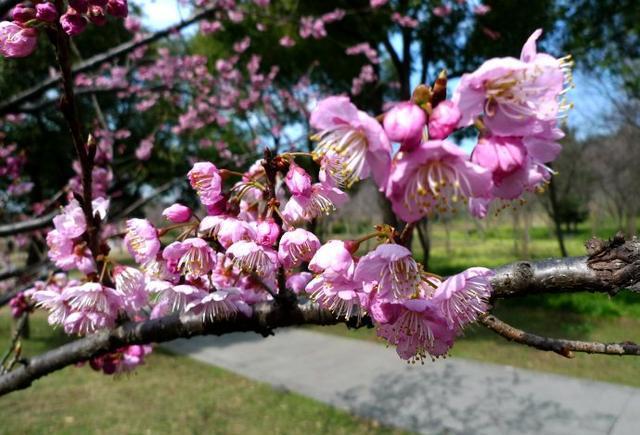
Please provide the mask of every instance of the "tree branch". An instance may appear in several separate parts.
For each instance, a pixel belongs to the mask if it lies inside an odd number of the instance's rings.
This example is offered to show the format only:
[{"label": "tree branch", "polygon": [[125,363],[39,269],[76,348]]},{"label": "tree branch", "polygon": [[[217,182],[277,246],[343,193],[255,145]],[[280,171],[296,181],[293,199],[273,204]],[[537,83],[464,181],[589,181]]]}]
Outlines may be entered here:
[{"label": "tree branch", "polygon": [[640,346],[632,342],[612,343],[589,342],[574,340],[560,339],[541,336],[518,329],[502,321],[493,315],[484,315],[479,320],[480,323],[489,329],[509,340],[545,351],[552,351],[562,356],[569,358],[574,358],[573,352],[580,352],[592,354],[623,355],[640,355]]},{"label": "tree branch", "polygon": [[41,217],[36,218],[29,220],[0,226],[0,237],[4,237],[11,236],[44,228],[51,225],[53,217],[54,217],[59,213],[56,211]]},{"label": "tree branch", "polygon": [[238,316],[226,319],[217,319],[213,322],[203,319],[199,316],[172,315],[158,319],[136,323],[130,322],[110,331],[102,331],[67,344],[26,361],[24,365],[0,377],[0,396],[13,391],[29,387],[33,381],[65,367],[117,349],[126,345],[164,342],[180,338],[188,338],[198,335],[221,335],[233,332],[256,332],[266,336],[271,335],[274,328],[306,324],[329,325],[340,323],[347,323],[356,326],[365,326],[366,322],[356,325],[356,319],[339,320],[328,310],[320,308],[317,304],[309,302],[299,304],[293,307],[285,307],[274,302],[263,302],[253,306],[253,313],[251,317]]},{"label": "tree branch", "polygon": [[[200,317],[174,314],[164,318],[135,323],[128,323],[110,331],[102,331],[70,343],[34,358],[15,370],[0,377],[0,395],[29,386],[34,380],[65,367],[115,350],[126,345],[168,341],[178,338],[187,338],[198,335],[220,335],[233,332],[256,332],[266,336],[275,328],[305,324],[328,325],[343,323],[355,327],[372,325],[370,318],[337,319],[330,311],[310,302],[288,305],[275,302],[263,302],[253,306],[253,314],[250,318],[241,316],[226,319],[204,320]],[[635,239],[627,241],[617,236],[611,242],[592,240],[587,243],[588,257],[578,257],[544,260],[536,262],[519,262],[496,269],[492,282],[494,299],[535,294],[587,291],[608,293],[614,295],[621,288],[635,289],[640,279],[640,242]],[[511,340],[545,350],[550,350],[569,357],[571,351],[624,355],[640,355],[640,347],[632,343],[607,344],[548,338],[524,332],[510,326],[489,314],[480,319],[482,324]]]},{"label": "tree branch", "polygon": [[[135,50],[140,47],[150,44],[171,34],[195,23],[207,17],[218,8],[216,7],[210,7],[203,10],[192,17],[175,25],[159,31],[152,33],[145,37],[138,40],[129,41],[102,53],[93,56],[79,63],[72,68],[72,75],[74,75],[91,70],[105,63],[121,57]],[[6,114],[18,110],[22,104],[40,95],[44,92],[56,86],[61,79],[60,73],[44,80],[39,84],[16,94],[6,100],[0,102],[0,115]]]},{"label": "tree branch", "polygon": [[621,289],[625,288],[635,291],[640,291],[640,243],[636,238],[626,242],[622,236],[618,235],[608,242],[593,239],[585,243],[590,256],[549,259],[534,262],[528,261],[518,262],[496,269],[496,275],[492,281],[493,291],[493,299],[544,293],[599,292],[615,295]]}]

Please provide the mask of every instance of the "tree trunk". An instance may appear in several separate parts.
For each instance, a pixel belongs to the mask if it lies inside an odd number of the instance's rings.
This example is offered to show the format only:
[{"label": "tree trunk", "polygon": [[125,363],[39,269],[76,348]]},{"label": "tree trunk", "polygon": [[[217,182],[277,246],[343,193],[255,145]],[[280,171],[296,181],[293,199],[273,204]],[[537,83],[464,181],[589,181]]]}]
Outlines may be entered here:
[{"label": "tree trunk", "polygon": [[549,186],[549,193],[551,209],[551,217],[554,223],[556,236],[559,246],[562,257],[567,257],[568,255],[564,241],[564,236],[561,225],[560,218],[558,211],[558,203],[556,190],[554,180],[552,176]]}]

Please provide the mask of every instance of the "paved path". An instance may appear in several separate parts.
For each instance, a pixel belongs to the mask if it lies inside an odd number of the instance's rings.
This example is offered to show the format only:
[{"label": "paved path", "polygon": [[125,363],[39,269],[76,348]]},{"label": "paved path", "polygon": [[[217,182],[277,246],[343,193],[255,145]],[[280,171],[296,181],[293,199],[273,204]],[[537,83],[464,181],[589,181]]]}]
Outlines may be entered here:
[{"label": "paved path", "polygon": [[640,434],[640,389],[565,377],[458,359],[447,359],[421,365],[409,365],[400,360],[392,349],[373,343],[300,330],[278,330],[276,336],[265,339],[255,334],[232,334],[221,337],[200,337],[189,340],[178,340],[167,345],[172,351],[187,354],[198,360],[221,367],[252,379],[272,384],[276,387],[305,395],[365,417],[375,419],[386,424],[428,434],[586,434],[606,434],[613,435]]}]

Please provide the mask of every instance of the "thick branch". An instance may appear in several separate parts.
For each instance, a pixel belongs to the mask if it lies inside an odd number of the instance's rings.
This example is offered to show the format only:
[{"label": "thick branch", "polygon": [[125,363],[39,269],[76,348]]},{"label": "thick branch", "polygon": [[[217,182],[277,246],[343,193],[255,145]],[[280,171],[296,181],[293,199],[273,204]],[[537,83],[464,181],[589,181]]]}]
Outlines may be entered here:
[{"label": "thick branch", "polygon": [[42,261],[35,264],[28,265],[23,267],[11,268],[4,271],[0,271],[0,281],[2,281],[13,278],[26,276],[34,273],[38,271],[48,265],[48,261]]},{"label": "thick branch", "polygon": [[47,215],[29,220],[0,226],[0,237],[4,237],[11,236],[44,228],[51,225],[53,217],[56,217],[57,211]]},{"label": "thick branch", "polygon": [[621,289],[626,288],[637,292],[640,281],[640,242],[636,239],[626,241],[617,235],[612,241],[604,242],[594,239],[586,243],[589,257],[572,257],[542,260],[535,262],[526,261],[518,262],[496,269],[496,275],[492,280],[493,298],[501,298],[545,293],[590,292],[600,292],[614,295]]},{"label": "thick branch", "polygon": [[[198,317],[173,315],[164,318],[136,323],[128,323],[111,331],[103,331],[68,344],[32,359],[13,371],[0,377],[0,395],[29,386],[34,380],[67,366],[117,349],[126,345],[169,341],[175,339],[207,334],[220,335],[232,332],[254,331],[268,336],[277,327],[307,324],[327,325],[345,323],[355,326],[371,325],[370,318],[364,317],[358,325],[355,319],[336,319],[330,311],[310,302],[294,305],[290,305],[273,302],[265,302],[255,305],[253,316],[207,321]],[[606,292],[614,295],[620,287],[635,289],[640,279],[640,243],[636,239],[625,242],[620,236],[609,242],[591,241],[586,245],[591,256],[545,260],[537,262],[520,262],[497,269],[492,282],[495,298],[522,296],[533,294],[581,291]],[[489,314],[480,319],[483,324],[508,339],[544,350],[550,350],[569,357],[571,351],[623,355],[640,355],[640,347],[632,343],[606,344],[547,338],[524,332],[510,326]]]},{"label": "thick branch", "polygon": [[580,352],[592,354],[623,355],[640,355],[640,346],[632,342],[612,343],[589,342],[574,340],[560,339],[540,336],[516,328],[504,322],[492,315],[486,315],[479,319],[480,323],[498,334],[511,341],[545,351],[552,351],[568,358],[573,358],[573,352]]},{"label": "thick branch", "polygon": [[294,307],[288,307],[272,302],[264,302],[254,306],[252,317],[239,316],[234,318],[205,321],[199,316],[171,315],[163,318],[136,323],[127,323],[111,331],[103,331],[72,342],[33,358],[20,367],[0,377],[0,395],[29,387],[33,381],[65,367],[117,349],[126,345],[164,342],[180,338],[187,338],[198,335],[221,335],[232,332],[256,332],[266,336],[272,333],[273,328],[306,324],[329,325],[346,322],[339,320],[328,310],[320,308],[317,304],[309,302],[299,304]]},{"label": "thick branch", "polygon": [[[150,44],[171,34],[195,23],[209,16],[218,7],[211,7],[203,10],[187,20],[181,22],[174,26],[169,27],[163,30],[152,33],[145,37],[138,40],[129,41],[102,53],[98,54],[83,61],[74,66],[72,70],[73,75],[91,70],[103,64],[123,56],[135,50],[140,47]],[[18,110],[22,104],[40,95],[44,92],[54,87],[61,80],[61,76],[57,74],[46,79],[37,85],[16,94],[4,101],[0,103],[0,115],[12,112]]]}]

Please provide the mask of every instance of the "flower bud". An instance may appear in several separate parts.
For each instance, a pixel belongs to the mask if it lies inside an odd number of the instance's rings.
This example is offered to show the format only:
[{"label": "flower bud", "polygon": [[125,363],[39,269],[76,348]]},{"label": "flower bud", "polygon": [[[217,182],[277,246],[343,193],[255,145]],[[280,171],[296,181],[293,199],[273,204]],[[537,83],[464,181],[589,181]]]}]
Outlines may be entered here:
[{"label": "flower bud", "polygon": [[28,22],[36,17],[36,11],[34,8],[26,6],[22,4],[18,4],[12,11],[12,16],[15,23],[19,24],[23,24]]},{"label": "flower bud", "polygon": [[162,214],[166,219],[173,223],[183,223],[189,221],[192,215],[192,212],[190,208],[178,203],[176,203],[163,210]]},{"label": "flower bud", "polygon": [[385,132],[390,140],[401,143],[404,150],[409,150],[414,148],[419,144],[422,137],[423,129],[426,123],[426,114],[420,107],[411,102],[403,102],[395,106],[385,115],[383,123]]},{"label": "flower bud", "polygon": [[54,4],[49,2],[41,3],[36,5],[36,19],[41,21],[50,23],[55,22],[58,17],[57,9]]},{"label": "flower bud", "polygon": [[311,188],[311,178],[303,168],[299,166],[292,162],[285,178],[285,182],[292,194],[297,195],[303,195],[308,193]]},{"label": "flower bud", "polygon": [[273,219],[269,219],[261,222],[257,224],[257,242],[261,244],[261,245],[270,246],[274,245],[278,239],[280,233],[280,229]]},{"label": "flower bud", "polygon": [[86,19],[82,16],[76,13],[71,13],[67,12],[67,13],[61,16],[60,21],[62,27],[65,33],[66,33],[70,36],[75,36],[81,33],[86,29],[87,23]]},{"label": "flower bud", "polygon": [[461,118],[461,113],[456,104],[450,100],[446,100],[442,102],[435,108],[430,117],[428,126],[430,139],[443,139],[449,136],[457,126]]},{"label": "flower bud", "polygon": [[107,12],[111,15],[115,17],[122,18],[126,18],[128,15],[128,5],[127,0],[109,0],[107,4]]}]

